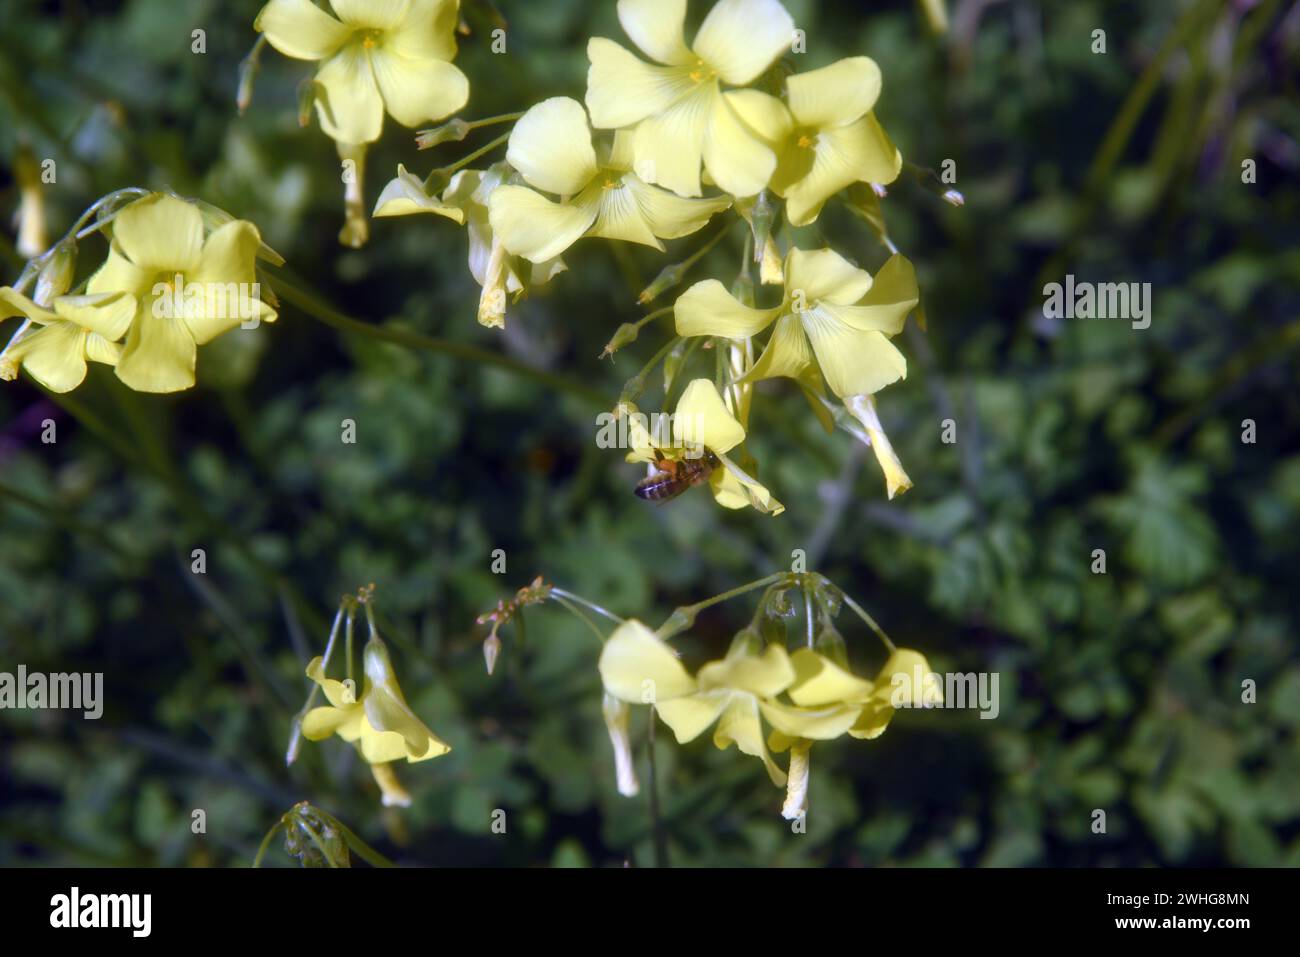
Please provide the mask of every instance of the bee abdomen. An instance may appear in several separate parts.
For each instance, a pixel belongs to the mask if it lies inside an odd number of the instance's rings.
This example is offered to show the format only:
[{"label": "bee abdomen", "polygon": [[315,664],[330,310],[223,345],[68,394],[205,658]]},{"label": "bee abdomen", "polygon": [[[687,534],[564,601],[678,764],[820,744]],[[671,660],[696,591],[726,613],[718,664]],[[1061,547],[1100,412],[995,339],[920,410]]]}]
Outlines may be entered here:
[{"label": "bee abdomen", "polygon": [[639,482],[634,490],[634,494],[641,499],[651,501],[665,501],[675,497],[685,490],[686,485],[669,473],[661,472],[649,476]]}]

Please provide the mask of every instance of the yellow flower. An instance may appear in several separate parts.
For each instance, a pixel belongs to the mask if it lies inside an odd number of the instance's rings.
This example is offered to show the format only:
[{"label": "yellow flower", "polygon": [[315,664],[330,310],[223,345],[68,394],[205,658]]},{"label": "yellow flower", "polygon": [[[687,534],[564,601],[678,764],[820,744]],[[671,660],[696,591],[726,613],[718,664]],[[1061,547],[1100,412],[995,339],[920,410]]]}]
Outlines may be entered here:
[{"label": "yellow flower", "polygon": [[682,196],[699,196],[701,160],[714,183],[737,198],[756,194],[766,186],[776,166],[776,154],[736,113],[736,100],[748,98],[750,114],[781,107],[778,101],[754,91],[722,92],[721,83],[743,88],[760,76],[793,41],[794,21],[778,0],[719,0],[706,16],[689,49],[684,40],[685,0],[618,0],[618,15],[624,30],[640,50],[660,65],[649,65],[610,39],[592,38],[587,46],[590,63],[586,101],[595,127],[603,129],[635,128],[632,146],[637,174],[644,180],[667,187]]},{"label": "yellow flower", "polygon": [[135,390],[147,392],[174,392],[193,387],[197,347],[246,322],[273,321],[277,312],[262,300],[253,265],[262,239],[255,225],[234,219],[215,228],[205,239],[202,215],[194,205],[167,194],[152,194],[126,206],[111,223],[112,243],[107,260],[87,283],[88,294],[125,293],[134,298],[135,310],[116,368],[118,378]]},{"label": "yellow flower", "polygon": [[76,388],[86,378],[87,359],[111,365],[118,361],[122,348],[117,342],[126,332],[136,311],[136,301],[133,295],[119,292],[92,295],[55,297],[50,308],[41,306],[9,287],[0,289],[0,320],[22,314],[40,328],[30,330],[0,357],[0,379],[11,380],[21,365],[37,382],[54,392],[63,393]]},{"label": "yellow flower", "polygon": [[507,163],[497,163],[484,170],[461,170],[453,176],[440,199],[429,196],[422,182],[399,165],[398,176],[385,187],[376,205],[374,217],[382,217],[426,213],[444,216],[467,226],[469,241],[469,269],[482,289],[478,309],[478,322],[487,327],[504,327],[508,295],[517,303],[530,285],[542,285],[567,268],[562,259],[556,257],[534,265],[508,252],[489,220],[489,203],[492,195],[511,173]]},{"label": "yellow flower", "polygon": [[764,310],[740,304],[717,279],[696,283],[675,302],[676,330],[682,336],[710,335],[736,339],[751,338],[775,322],[774,330],[757,362],[745,378],[748,382],[779,376],[797,378],[816,360],[830,387],[840,397],[871,394],[906,375],[906,360],[888,338],[898,334],[919,297],[912,263],[897,254],[883,265],[875,280],[831,249],[808,251],[792,248],[786,257],[784,298],[781,305]]},{"label": "yellow flower", "polygon": [[761,134],[777,152],[779,162],[770,182],[773,190],[786,199],[786,219],[795,227],[815,222],[826,200],[854,182],[891,183],[901,170],[902,157],[871,111],[881,90],[881,73],[874,61],[862,56],[845,59],[820,69],[786,78],[787,110],[773,110],[766,102],[749,97],[737,98],[734,105],[746,123]]},{"label": "yellow flower", "polygon": [[260,11],[254,25],[281,54],[298,59],[322,61],[315,77],[317,112],[324,132],[342,144],[371,143],[380,137],[385,110],[407,128],[448,116],[463,107],[468,98],[468,80],[451,62],[457,52],[454,31],[458,16],[458,0],[330,0],[337,20],[308,0],[272,0]]},{"label": "yellow flower", "polygon": [[785,508],[766,488],[738,467],[726,454],[745,440],[746,430],[728,410],[712,381],[703,378],[691,381],[684,391],[671,418],[671,430],[650,430],[640,413],[630,414],[628,437],[631,450],[625,459],[630,462],[645,462],[653,467],[663,460],[676,463],[711,453],[719,460],[708,479],[716,501],[724,507],[735,509],[751,506],[764,513],[779,515]]},{"label": "yellow flower", "polygon": [[639,622],[629,621],[620,626],[607,640],[598,665],[607,693],[623,701],[654,705],[659,716],[673,730],[679,744],[691,741],[717,722],[713,742],[721,750],[733,743],[744,753],[761,758],[775,784],[784,785],[786,774],[772,760],[764,744],[760,715],[760,702],[781,693],[796,677],[785,649],[773,644],[758,655],[738,641],[725,659],[702,666],[697,679],[692,679],[666,644]]},{"label": "yellow flower", "polygon": [[[663,251],[662,239],[678,238],[699,230],[713,214],[730,206],[730,198],[687,199],[648,184],[631,171],[631,136],[618,133],[598,157],[585,111],[580,103],[568,97],[553,97],[530,108],[516,124],[510,135],[507,160],[532,188],[504,184],[491,193],[490,222],[510,252],[538,263],[553,259],[584,235],[637,242]],[[560,198],[556,202],[541,193],[552,193]]]},{"label": "yellow flower", "polygon": [[624,796],[630,797],[639,794],[639,783],[636,776],[629,734],[630,709],[628,703],[606,693],[603,698],[602,712],[614,751],[615,758],[617,790]]},{"label": "yellow flower", "polygon": [[[942,703],[942,682],[921,653],[911,649],[899,648],[892,653],[873,681],[858,678],[828,658],[804,647],[793,654],[792,663],[796,675],[788,691],[789,698],[801,709],[853,710],[857,714],[847,730],[852,737],[870,739],[882,735],[898,707],[933,707]],[[790,722],[782,731],[789,737],[814,737]]]},{"label": "yellow flower", "polygon": [[373,765],[381,765],[404,758],[412,763],[431,759],[450,752],[450,747],[420,721],[407,704],[395,677],[386,648],[377,638],[372,638],[364,648],[364,684],[359,700],[350,684],[325,677],[321,657],[313,658],[305,673],[323,690],[330,704],[312,709],[303,717],[302,734],[310,740],[319,741],[337,733],[344,741],[356,743],[366,761]]}]

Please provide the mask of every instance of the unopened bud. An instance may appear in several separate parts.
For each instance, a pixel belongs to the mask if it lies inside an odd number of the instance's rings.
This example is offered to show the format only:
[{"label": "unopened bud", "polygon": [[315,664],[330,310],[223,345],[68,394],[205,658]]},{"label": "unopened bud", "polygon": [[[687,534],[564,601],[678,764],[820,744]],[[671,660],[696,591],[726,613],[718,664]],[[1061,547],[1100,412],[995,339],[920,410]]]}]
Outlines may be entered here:
[{"label": "unopened bud", "polygon": [[48,307],[56,297],[63,295],[70,287],[75,272],[76,256],[76,241],[69,240],[56,246],[38,274],[35,287],[34,300],[37,304]]},{"label": "unopened bud", "polygon": [[422,150],[428,149],[444,142],[458,142],[464,140],[472,128],[464,119],[455,118],[435,128],[417,131],[415,138],[417,149]]},{"label": "unopened bud", "polygon": [[682,264],[678,263],[665,267],[652,282],[639,294],[638,301],[643,305],[651,302],[665,291],[679,284],[683,278],[684,272]]},{"label": "unopened bud", "polygon": [[491,676],[494,672],[494,668],[502,648],[502,642],[495,633],[488,636],[483,643],[483,652],[488,675]]},{"label": "unopened bud", "polygon": [[307,127],[311,120],[311,115],[317,94],[314,79],[309,78],[298,85],[298,123],[300,127]]},{"label": "unopened bud", "polygon": [[611,339],[604,347],[598,358],[604,358],[612,355],[620,349],[625,347],[636,340],[639,332],[638,326],[634,323],[625,323],[620,325]]}]

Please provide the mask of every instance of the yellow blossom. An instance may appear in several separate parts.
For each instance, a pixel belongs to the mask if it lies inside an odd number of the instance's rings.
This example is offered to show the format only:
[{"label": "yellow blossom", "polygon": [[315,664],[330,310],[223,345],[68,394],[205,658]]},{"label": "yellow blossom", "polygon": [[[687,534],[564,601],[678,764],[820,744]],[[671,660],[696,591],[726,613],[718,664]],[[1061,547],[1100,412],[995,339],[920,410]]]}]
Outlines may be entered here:
[{"label": "yellow blossom", "polygon": [[832,389],[840,397],[871,394],[906,375],[906,360],[888,338],[898,334],[919,297],[913,266],[899,254],[886,261],[875,279],[830,249],[808,251],[792,248],[786,257],[784,297],[780,306],[760,310],[740,303],[715,279],[692,285],[675,303],[676,329],[681,336],[718,336],[734,339],[750,338],[776,323],[764,350],[745,379],[751,381],[780,376],[798,378],[815,360]]},{"label": "yellow blossom", "polygon": [[645,181],[662,185],[682,196],[700,196],[700,163],[720,188],[737,197],[752,196],[766,186],[776,167],[776,153],[737,113],[737,100],[748,98],[750,114],[780,108],[779,101],[755,91],[722,91],[722,83],[741,88],[753,82],[793,43],[794,21],[778,0],[718,0],[703,21],[690,48],[683,39],[687,0],[618,0],[620,25],[638,48],[658,65],[647,64],[613,40],[593,37],[587,46],[590,63],[586,101],[594,126],[603,129],[634,128],[632,150],[637,174]]},{"label": "yellow blossom", "polygon": [[632,161],[630,135],[618,134],[598,154],[583,105],[568,97],[553,97],[530,108],[516,124],[509,138],[507,160],[530,186],[504,185],[494,190],[490,202],[490,222],[510,252],[538,263],[553,259],[584,235],[635,242],[664,250],[661,240],[681,237],[699,230],[713,214],[730,206],[730,198],[687,199],[648,184],[630,170]]},{"label": "yellow blossom", "polygon": [[121,293],[55,297],[49,310],[8,287],[0,288],[0,319],[22,314],[38,326],[7,348],[0,360],[0,379],[13,379],[20,366],[42,385],[54,392],[63,393],[76,388],[86,378],[87,359],[111,365],[118,361],[122,348],[116,341],[124,335],[136,310],[135,297]]},{"label": "yellow blossom", "polygon": [[486,327],[504,327],[508,296],[517,302],[531,285],[542,285],[568,268],[559,256],[534,264],[510,253],[490,222],[489,205],[492,195],[511,173],[507,163],[497,163],[485,170],[461,170],[452,177],[439,200],[425,192],[424,183],[399,164],[397,177],[386,185],[376,205],[374,217],[383,217],[427,213],[444,216],[466,226],[469,239],[469,268],[481,291],[477,320]]},{"label": "yellow blossom", "polygon": [[194,205],[172,196],[154,193],[130,204],[119,212],[111,224],[112,243],[107,260],[88,281],[88,294],[125,293],[134,298],[135,309],[116,368],[117,377],[136,391],[164,393],[193,387],[197,347],[247,322],[274,321],[277,312],[261,299],[253,265],[262,239],[253,223],[235,219],[216,227],[205,239],[202,214]]},{"label": "yellow blossom", "polygon": [[846,58],[821,69],[790,76],[785,80],[788,109],[774,110],[766,101],[752,97],[738,97],[734,105],[746,123],[762,135],[778,154],[778,164],[770,182],[773,190],[786,199],[786,218],[794,227],[814,223],[827,199],[855,182],[890,183],[898,176],[903,159],[872,111],[881,89],[880,68],[868,56]]},{"label": "yellow blossom", "polygon": [[457,52],[454,30],[458,18],[459,0],[330,0],[336,19],[309,0],[271,0],[259,13],[254,25],[278,51],[289,57],[321,62],[315,76],[317,113],[324,131],[341,144],[371,143],[380,137],[385,110],[407,128],[451,115],[466,104],[469,88],[465,75],[450,62]]},{"label": "yellow blossom", "polygon": [[450,747],[420,721],[408,705],[397,682],[386,648],[378,638],[372,638],[364,648],[364,683],[359,699],[351,684],[325,677],[322,660],[319,656],[310,661],[306,674],[321,688],[330,704],[312,709],[302,719],[302,734],[310,740],[319,741],[337,733],[344,741],[356,743],[366,761],[375,766],[405,758],[412,763],[431,759],[450,752]]},{"label": "yellow blossom", "polygon": [[711,379],[695,379],[687,385],[671,418],[671,430],[652,431],[639,413],[633,415],[629,423],[628,438],[631,448],[626,461],[648,463],[652,469],[661,461],[679,462],[713,453],[720,465],[710,473],[709,483],[716,501],[724,507],[735,509],[751,506],[762,512],[778,516],[785,507],[760,483],[741,469],[726,454],[745,440],[746,430],[729,411]]}]

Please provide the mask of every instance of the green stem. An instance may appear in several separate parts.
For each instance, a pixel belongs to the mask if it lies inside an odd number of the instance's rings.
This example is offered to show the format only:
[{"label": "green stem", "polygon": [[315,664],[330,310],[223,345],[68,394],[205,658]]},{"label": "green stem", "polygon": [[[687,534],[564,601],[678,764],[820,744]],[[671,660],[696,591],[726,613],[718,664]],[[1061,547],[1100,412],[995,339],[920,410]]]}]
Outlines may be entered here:
[{"label": "green stem", "polygon": [[270,275],[268,270],[267,279],[275,292],[306,315],[342,331],[409,347],[447,355],[486,365],[491,365],[558,391],[565,392],[597,407],[604,407],[608,399],[597,390],[506,356],[468,344],[429,336],[414,332],[366,323],[337,311],[301,288],[278,276]]},{"label": "green stem", "polygon": [[263,858],[276,834],[283,830],[285,826],[283,818],[280,818],[265,835],[259,847],[252,865],[253,868],[260,868]]},{"label": "green stem", "polygon": [[883,642],[891,654],[896,651],[896,646],[884,631],[868,613],[853,599],[843,589],[839,589],[843,597],[844,602],[862,619]]},{"label": "green stem", "polygon": [[624,619],[589,600],[560,588],[551,585],[550,591],[552,595],[563,597],[583,605],[600,615],[620,625],[624,623]]},{"label": "green stem", "polygon": [[581,621],[586,624],[603,646],[606,639],[590,618],[575,604],[566,598],[558,595],[554,595],[555,600]]},{"label": "green stem", "polygon": [[433,171],[448,177],[487,153],[506,143],[511,133],[505,133],[478,149],[452,164]]},{"label": "green stem", "polygon": [[[292,765],[296,759],[302,735],[301,724],[303,719],[314,703],[320,690],[320,686],[313,682],[306,701],[294,720],[290,739],[285,758],[286,766]],[[322,672],[326,672],[342,621],[344,613],[343,607],[340,606],[333,621],[322,660]]]},{"label": "green stem", "polygon": [[656,867],[662,869],[670,867],[666,832],[663,824],[657,785],[657,769],[655,751],[655,734],[657,719],[656,709],[652,704],[649,709],[647,738],[648,768],[647,782],[648,788],[650,823]]},{"label": "green stem", "polygon": [[619,398],[619,405],[632,402],[639,397],[645,388],[645,381],[650,372],[661,363],[684,337],[674,336],[659,350],[655,354],[636,375],[626,382]]},{"label": "green stem", "polygon": [[680,606],[669,616],[656,632],[659,638],[666,641],[692,625],[699,612],[707,608],[761,587],[765,587],[782,579],[789,579],[793,573],[785,572],[778,572],[722,593],[692,605]]}]

